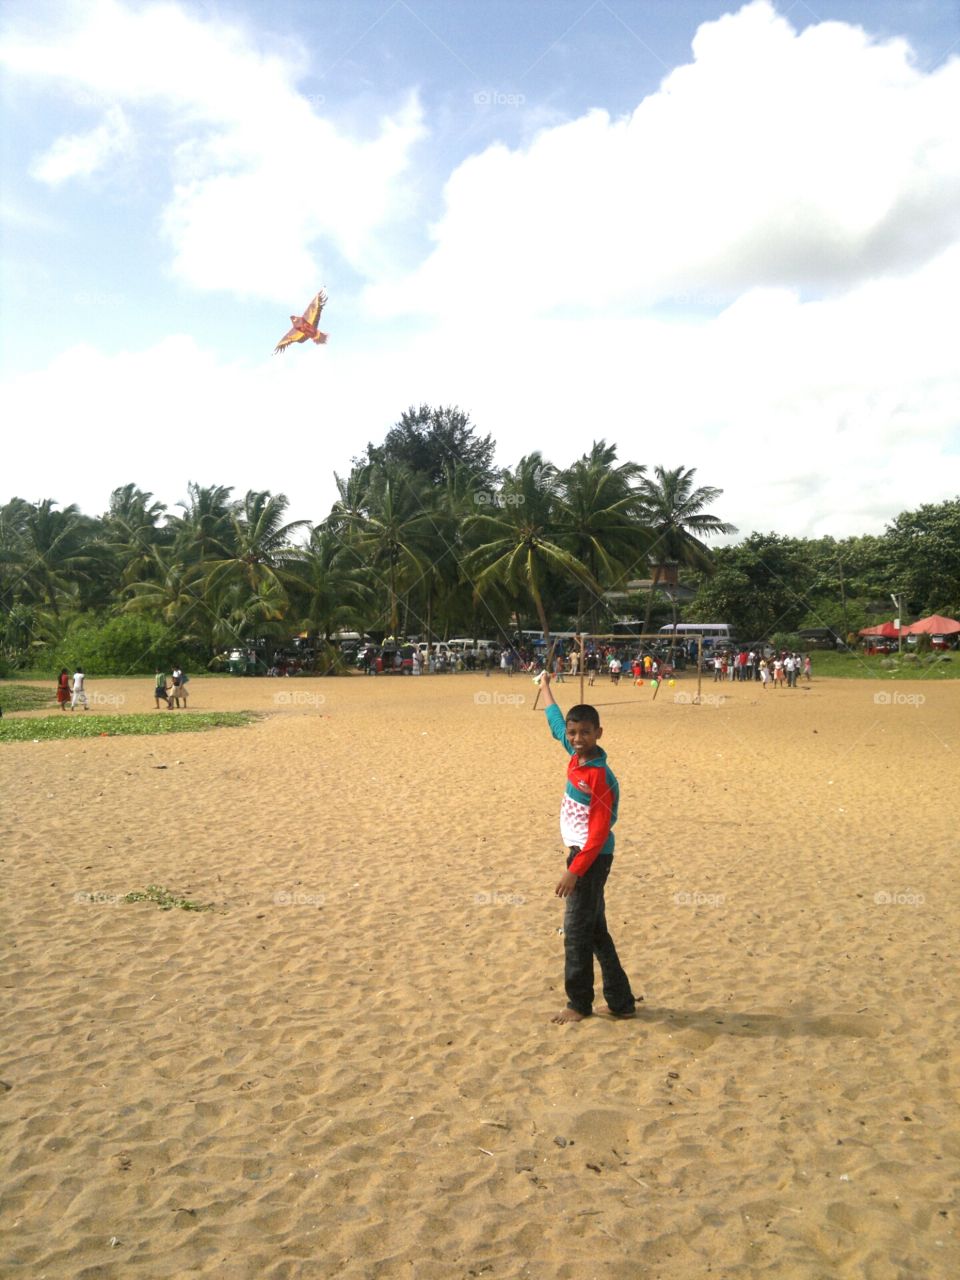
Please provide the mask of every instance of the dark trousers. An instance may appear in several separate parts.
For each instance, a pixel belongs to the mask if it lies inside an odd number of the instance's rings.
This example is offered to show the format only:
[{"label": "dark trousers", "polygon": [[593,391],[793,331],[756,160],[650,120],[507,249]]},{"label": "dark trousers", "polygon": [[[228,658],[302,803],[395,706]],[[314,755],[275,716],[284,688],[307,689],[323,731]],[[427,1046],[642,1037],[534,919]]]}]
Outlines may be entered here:
[{"label": "dark trousers", "polygon": [[[605,919],[604,887],[611,870],[612,856],[599,855],[584,875],[579,877],[576,887],[566,901],[564,925],[565,957],[565,988],[568,1006],[585,1016],[591,1015],[594,997],[594,955],[600,964],[604,999],[613,1013],[621,1015],[633,1012],[636,1004],[627,975],[623,969]],[[579,849],[572,849],[567,860],[568,869]]]}]

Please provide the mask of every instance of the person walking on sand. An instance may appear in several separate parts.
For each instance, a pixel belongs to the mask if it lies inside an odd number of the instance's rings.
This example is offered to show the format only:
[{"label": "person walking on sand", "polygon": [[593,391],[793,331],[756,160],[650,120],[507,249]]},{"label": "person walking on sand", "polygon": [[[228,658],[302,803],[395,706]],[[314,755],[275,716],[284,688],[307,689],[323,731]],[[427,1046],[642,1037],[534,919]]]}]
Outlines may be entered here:
[{"label": "person walking on sand", "polygon": [[158,669],[155,675],[155,686],[154,690],[155,704],[155,709],[160,709],[160,704],[161,700],[165,702],[167,709],[172,709],[172,704],[168,694],[168,689],[166,675]]},{"label": "person walking on sand", "polygon": [[82,702],[85,711],[89,710],[87,695],[85,691],[85,677],[83,668],[78,666],[73,678],[71,710],[76,709],[78,703]]},{"label": "person walking on sand", "polygon": [[759,675],[762,685],[763,691],[766,693],[770,679],[770,672],[768,663],[765,657],[761,657],[759,664]]},{"label": "person walking on sand", "polygon": [[184,710],[187,706],[187,691],[186,686],[188,678],[183,672],[179,663],[176,663],[173,669],[171,677],[171,690],[172,698],[178,710],[182,699]]},{"label": "person walking on sand", "polygon": [[807,683],[811,683],[812,673],[812,661],[809,653],[804,656],[803,663],[803,673]]},{"label": "person walking on sand", "polygon": [[619,785],[598,742],[603,732],[596,707],[584,704],[572,707],[565,718],[552,695],[549,672],[540,676],[548,728],[569,755],[566,786],[560,814],[561,836],[568,850],[566,868],[556,886],[555,895],[565,901],[564,929],[566,1006],[551,1019],[560,1024],[578,1022],[592,1015],[594,996],[594,955],[599,961],[607,1010],[615,1019],[635,1017],[636,1000],[606,924],[604,889],[612,867],[614,848],[612,828],[618,817]]},{"label": "person walking on sand", "polygon": [[71,695],[69,674],[67,668],[62,668],[58,677],[56,693],[56,699],[61,711],[65,712]]}]

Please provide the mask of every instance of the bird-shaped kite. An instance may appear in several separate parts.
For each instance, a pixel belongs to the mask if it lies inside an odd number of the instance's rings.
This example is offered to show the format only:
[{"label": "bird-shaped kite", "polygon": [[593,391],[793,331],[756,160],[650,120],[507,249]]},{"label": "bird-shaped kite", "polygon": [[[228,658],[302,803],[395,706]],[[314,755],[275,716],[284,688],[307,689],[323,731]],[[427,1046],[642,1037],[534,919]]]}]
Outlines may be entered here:
[{"label": "bird-shaped kite", "polygon": [[308,305],[303,315],[290,317],[292,327],[280,341],[275,349],[274,354],[280,352],[293,343],[302,343],[311,338],[316,344],[325,343],[328,335],[317,328],[318,320],[327,301],[326,292],[322,288]]}]

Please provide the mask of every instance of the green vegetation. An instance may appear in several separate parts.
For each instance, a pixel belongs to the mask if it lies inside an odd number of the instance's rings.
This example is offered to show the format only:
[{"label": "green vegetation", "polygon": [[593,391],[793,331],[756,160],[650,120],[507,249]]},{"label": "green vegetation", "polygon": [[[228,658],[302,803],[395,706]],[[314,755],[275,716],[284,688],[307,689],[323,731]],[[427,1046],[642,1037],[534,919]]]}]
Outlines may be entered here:
[{"label": "green vegetation", "polygon": [[840,677],[866,679],[910,679],[935,681],[960,678],[960,653],[939,654],[935,651],[923,657],[908,652],[899,661],[896,654],[878,655],[838,652],[834,653],[813,651],[811,655],[813,676]]},{"label": "green vegetation", "polygon": [[201,731],[247,724],[257,717],[248,712],[158,712],[151,714],[101,715],[89,714],[78,710],[70,713],[59,712],[50,716],[16,720],[5,717],[0,721],[0,742],[26,742],[73,738],[88,738],[104,736],[153,735]]},{"label": "green vegetation", "polygon": [[134,674],[154,674],[158,660],[164,666],[169,642],[166,626],[158,619],[141,616],[122,615],[102,617],[89,613],[74,617],[67,623],[60,640],[51,647],[51,673],[66,667],[71,675],[80,661],[87,672],[96,672],[98,678]]},{"label": "green vegetation", "polygon": [[14,712],[31,711],[50,708],[55,702],[55,694],[52,688],[40,688],[18,683],[6,683],[0,686],[0,708],[5,714]]},{"label": "green vegetation", "polygon": [[205,911],[213,909],[213,904],[201,904],[182,897],[177,896],[169,890],[157,885],[148,885],[144,891],[137,891],[129,893],[124,896],[123,901],[130,903],[145,901],[155,902],[159,909],[166,911],[176,908],[188,911]]},{"label": "green vegetation", "polygon": [[179,661],[191,675],[221,665],[224,652],[234,647],[283,648],[298,631],[313,637],[318,672],[339,670],[333,636],[343,629],[435,638],[454,635],[512,637],[518,628],[607,630],[626,611],[650,631],[681,614],[675,579],[696,594],[682,609],[683,621],[726,621],[745,642],[820,626],[844,637],[891,615],[890,592],[902,593],[905,618],[960,611],[960,498],[901,513],[881,536],[805,539],[752,531],[738,545],[715,548],[712,540],[737,530],[711,509],[722,490],[697,483],[695,467],[664,468],[618,458],[616,446],[600,439],[565,468],[535,451],[506,469],[493,466],[493,437],[480,435],[460,408],[420,406],[406,410],[379,445],[372,442],[337,484],[338,500],[316,523],[286,520],[287,497],[255,490],[235,498],[231,486],[188,484],[186,497],[171,511],[131,482],[113,490],[108,510],[95,518],[47,499],[35,504],[16,497],[0,507],[0,675],[27,670],[52,678],[61,666],[83,665],[89,676],[145,674]]}]

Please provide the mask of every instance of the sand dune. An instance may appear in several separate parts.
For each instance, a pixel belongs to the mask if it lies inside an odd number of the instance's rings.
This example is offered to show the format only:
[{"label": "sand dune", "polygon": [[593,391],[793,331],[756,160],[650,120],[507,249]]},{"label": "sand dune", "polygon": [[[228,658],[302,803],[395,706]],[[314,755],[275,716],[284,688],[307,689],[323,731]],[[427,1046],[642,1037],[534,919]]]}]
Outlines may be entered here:
[{"label": "sand dune", "polygon": [[[532,708],[533,685],[501,676],[262,681],[194,678],[192,707],[263,711],[254,725],[204,734],[0,745],[7,957],[0,1096],[5,1120],[3,1275],[79,1279],[204,1276],[243,1280],[661,1277],[944,1278],[960,1274],[958,1080],[957,841],[959,684],[882,686],[924,695],[923,703],[876,703],[877,682],[819,681],[797,692],[724,685],[722,704],[673,701],[693,686],[594,688],[623,799],[607,914],[642,1007],[635,1023],[550,1024],[562,1000],[562,905],[551,895],[561,864],[557,818],[565,758]],[[151,710],[151,681],[89,681],[100,710]],[[195,913],[118,900],[153,883],[215,908]],[[567,706],[579,691],[568,683],[556,695]]]}]

